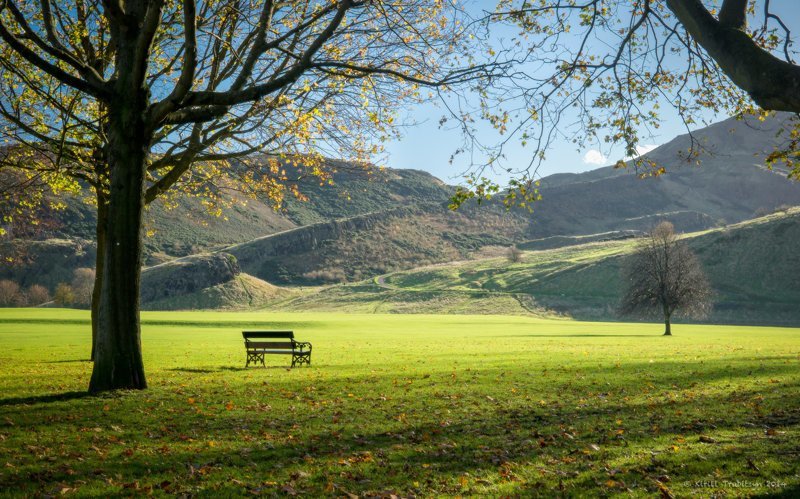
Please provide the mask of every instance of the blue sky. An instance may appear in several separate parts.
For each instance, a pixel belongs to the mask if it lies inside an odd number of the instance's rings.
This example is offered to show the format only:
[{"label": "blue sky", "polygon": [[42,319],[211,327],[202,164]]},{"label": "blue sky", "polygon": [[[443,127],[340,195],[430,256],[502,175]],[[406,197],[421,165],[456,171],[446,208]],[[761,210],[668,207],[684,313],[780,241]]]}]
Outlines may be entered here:
[{"label": "blue sky", "polygon": [[[386,145],[387,158],[384,164],[392,168],[409,168],[425,170],[450,183],[458,183],[463,173],[470,165],[470,159],[465,155],[458,156],[454,162],[450,165],[450,157],[463,142],[460,130],[443,128],[438,125],[439,120],[445,113],[441,108],[433,104],[415,106],[408,110],[408,116],[417,123],[407,127],[401,140],[391,142]],[[537,172],[542,176],[563,172],[577,173],[612,164],[623,157],[619,149],[609,150],[605,144],[589,143],[578,146],[566,140],[556,142],[547,153],[546,159]],[[668,141],[678,135],[687,132],[681,123],[677,119],[664,122],[658,134],[643,140],[644,152]],[[517,140],[512,142],[506,152],[506,165],[519,167],[528,164],[533,153],[531,148],[519,146]],[[487,143],[492,143],[497,137],[489,131],[484,131],[480,138]],[[502,180],[502,175],[496,178]]]},{"label": "blue sky", "polygon": [[[439,119],[446,114],[442,107],[434,103],[428,103],[415,106],[405,110],[406,117],[411,124],[405,129],[403,138],[386,144],[386,157],[383,164],[393,168],[411,168],[425,170],[450,183],[458,183],[471,163],[468,154],[457,156],[454,163],[450,164],[451,154],[464,143],[459,130],[439,127]],[[562,172],[581,172],[612,164],[624,156],[621,148],[609,148],[607,144],[593,143],[575,144],[567,140],[555,142],[547,152],[546,159],[537,171],[539,177]],[[663,107],[661,127],[657,130],[640,131],[642,153],[664,143],[687,131],[674,113],[670,113],[668,102]],[[533,154],[532,149],[520,146],[518,140],[512,140],[512,144],[507,148],[504,166],[519,168],[528,164]],[[772,2],[772,11],[780,14],[792,29],[795,20],[800,20],[800,0],[778,0]],[[490,128],[483,128],[478,135],[483,143],[495,143],[499,138]],[[495,2],[473,0],[469,8],[473,10],[484,9]],[[756,5],[757,16],[750,25],[764,21],[761,12],[763,4],[761,0]],[[704,120],[711,122],[725,120],[728,116],[707,115]],[[501,182],[505,180],[503,176],[498,174],[493,179]]]}]

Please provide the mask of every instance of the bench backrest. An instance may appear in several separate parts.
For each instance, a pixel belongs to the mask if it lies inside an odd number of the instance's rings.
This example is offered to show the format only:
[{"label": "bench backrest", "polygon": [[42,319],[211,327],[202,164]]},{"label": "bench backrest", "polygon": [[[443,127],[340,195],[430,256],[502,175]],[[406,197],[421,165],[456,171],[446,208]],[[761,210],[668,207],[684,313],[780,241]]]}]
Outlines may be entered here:
[{"label": "bench backrest", "polygon": [[[293,349],[293,340],[294,338],[293,331],[243,331],[242,334],[245,341],[246,347],[251,348],[284,349]],[[287,341],[257,341],[260,340],[270,340],[268,339],[281,340],[289,340]]]}]

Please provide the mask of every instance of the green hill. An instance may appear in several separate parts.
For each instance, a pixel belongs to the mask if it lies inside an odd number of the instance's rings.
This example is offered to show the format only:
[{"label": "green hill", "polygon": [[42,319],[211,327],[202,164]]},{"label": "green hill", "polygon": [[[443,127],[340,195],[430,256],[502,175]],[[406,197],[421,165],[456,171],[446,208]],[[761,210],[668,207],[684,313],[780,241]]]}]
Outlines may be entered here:
[{"label": "green hill", "polygon": [[[244,273],[267,283],[284,286],[302,286],[362,281],[380,275],[423,266],[475,258],[489,249],[514,245],[530,250],[556,248],[626,237],[652,227],[657,220],[670,220],[680,232],[698,232],[741,221],[783,205],[800,205],[800,184],[786,180],[785,172],[768,170],[762,165],[765,154],[782,140],[776,133],[784,126],[787,114],[762,122],[728,120],[695,132],[692,139],[703,146],[699,166],[687,166],[681,154],[688,146],[691,138],[679,137],[647,155],[668,169],[667,175],[641,180],[632,171],[604,168],[580,174],[560,174],[542,179],[543,200],[537,203],[533,214],[518,209],[507,213],[496,201],[462,207],[456,214],[445,208],[454,188],[420,170],[376,170],[369,172],[342,162],[330,162],[337,170],[333,186],[305,179],[299,189],[310,198],[306,203],[290,198],[278,212],[269,205],[252,199],[244,205],[238,203],[218,218],[207,215],[197,199],[182,198],[173,210],[157,203],[148,210],[145,266],[152,267],[186,256],[223,251],[236,257]],[[77,199],[66,199],[67,210],[52,213],[38,241],[17,240],[11,235],[0,241],[0,275],[24,285],[43,284],[52,290],[58,282],[68,282],[75,268],[93,266],[94,215],[92,208]],[[596,269],[574,276],[575,284],[563,282],[553,296],[544,287],[536,303],[528,303],[525,286],[507,288],[509,294],[523,293],[518,311],[549,309],[578,316],[609,316],[607,296],[600,296],[592,303],[579,278],[595,279]],[[495,292],[505,286],[476,278],[470,290],[474,293]],[[582,313],[569,298],[577,295],[588,309]],[[247,296],[242,290],[219,302],[232,307],[233,296]],[[421,305],[411,296],[408,310]],[[447,304],[444,309],[459,310],[460,304]],[[207,272],[201,265],[192,272]],[[774,260],[777,253],[762,256]],[[249,306],[246,297],[239,306]],[[758,277],[739,276],[745,281]]]},{"label": "green hill", "polygon": [[[621,292],[620,268],[637,243],[631,239],[580,244],[556,249],[523,252],[522,262],[512,263],[501,257],[438,265],[392,273],[366,282],[323,289],[317,292],[298,297],[281,304],[284,309],[350,310],[365,312],[453,313],[457,312],[562,315],[580,319],[613,320],[617,318],[615,311]],[[700,258],[716,293],[714,310],[708,321],[734,323],[800,324],[800,255],[795,251],[800,239],[800,208],[719,229],[685,235],[688,243]]]},{"label": "green hill", "polygon": [[224,309],[245,309],[260,308],[277,299],[292,296],[291,292],[275,286],[242,272],[235,257],[226,253],[209,254],[188,256],[145,269],[142,273],[142,290],[141,294],[142,308],[149,310]]},{"label": "green hill", "polygon": [[524,229],[523,220],[496,207],[483,209],[470,208],[455,213],[440,205],[429,205],[380,211],[327,222],[321,222],[267,236],[223,249],[235,256],[244,270],[259,278],[282,284],[313,284],[354,281],[396,270],[412,268],[417,266],[463,259],[482,247],[495,245],[508,246],[519,240]]}]

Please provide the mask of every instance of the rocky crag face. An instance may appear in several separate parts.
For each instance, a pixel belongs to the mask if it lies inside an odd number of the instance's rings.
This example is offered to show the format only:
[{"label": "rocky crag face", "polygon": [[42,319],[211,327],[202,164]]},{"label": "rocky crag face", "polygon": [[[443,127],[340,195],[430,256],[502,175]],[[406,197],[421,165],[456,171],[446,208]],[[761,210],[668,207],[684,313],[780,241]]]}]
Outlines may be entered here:
[{"label": "rocky crag face", "polygon": [[173,297],[197,292],[232,280],[242,272],[235,257],[227,253],[215,253],[213,254],[195,255],[179,259],[145,269],[142,273],[142,282],[141,301],[145,303],[158,301]]}]

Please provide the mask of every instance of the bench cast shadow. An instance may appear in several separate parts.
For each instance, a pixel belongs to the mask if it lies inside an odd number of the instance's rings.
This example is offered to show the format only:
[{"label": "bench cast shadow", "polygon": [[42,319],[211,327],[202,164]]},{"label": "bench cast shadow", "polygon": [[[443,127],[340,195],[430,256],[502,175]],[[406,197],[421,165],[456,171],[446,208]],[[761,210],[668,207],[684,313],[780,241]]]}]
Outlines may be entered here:
[{"label": "bench cast shadow", "polygon": [[264,367],[260,366],[249,367],[249,368],[233,366],[223,366],[216,368],[185,368],[179,367],[167,369],[170,371],[187,373],[204,374],[217,373],[226,371],[235,372],[248,370],[271,369],[289,369],[285,366],[268,366]]},{"label": "bench cast shadow", "polygon": [[48,403],[65,401],[90,397],[91,393],[84,391],[74,391],[58,394],[42,395],[38,396],[22,397],[9,398],[5,399],[0,399],[0,406],[4,406],[27,405],[39,403]]}]

